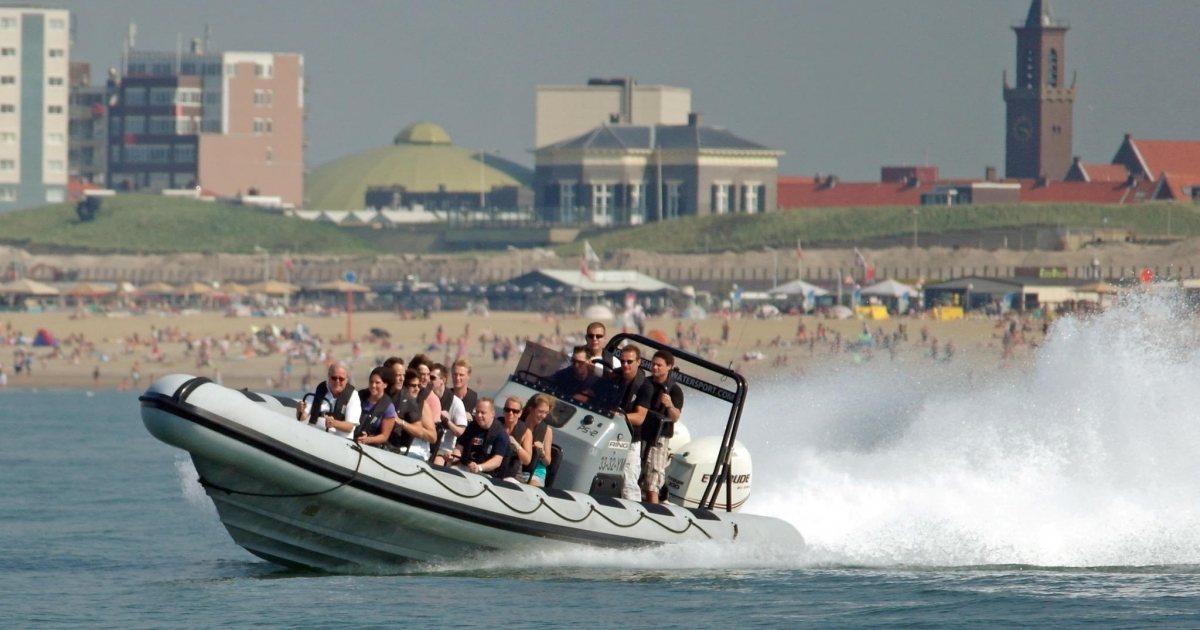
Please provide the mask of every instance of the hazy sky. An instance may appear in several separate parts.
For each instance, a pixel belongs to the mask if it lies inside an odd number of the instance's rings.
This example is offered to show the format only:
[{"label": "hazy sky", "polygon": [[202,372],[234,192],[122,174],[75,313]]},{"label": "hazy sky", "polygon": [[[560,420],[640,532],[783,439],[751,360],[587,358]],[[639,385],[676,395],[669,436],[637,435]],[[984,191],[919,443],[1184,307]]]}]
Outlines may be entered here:
[{"label": "hazy sky", "polygon": [[[79,0],[58,3],[74,11],[76,35],[73,59],[90,61],[97,79],[105,68],[118,65],[128,22],[136,21],[138,49],[174,50],[180,34],[185,42],[211,28],[211,50],[302,52],[309,82],[308,163],[313,166],[387,142],[403,127],[421,119],[441,123],[459,146],[485,149],[532,167],[535,85],[583,83],[590,77],[631,76],[640,83],[687,87],[704,122],[783,151],[780,174],[836,173],[844,180],[878,180],[880,165],[933,164],[946,176],[978,177],[989,164],[1003,170],[1004,111],[1001,72],[1013,74],[1016,38],[1010,27],[1024,19],[1030,0],[797,0],[789,2],[741,1],[483,1]],[[1126,131],[1142,138],[1200,139],[1200,80],[1195,69],[1200,50],[1200,0],[1052,0],[1054,16],[1069,22],[1065,70],[1077,73],[1074,152],[1090,162],[1110,162]]]}]

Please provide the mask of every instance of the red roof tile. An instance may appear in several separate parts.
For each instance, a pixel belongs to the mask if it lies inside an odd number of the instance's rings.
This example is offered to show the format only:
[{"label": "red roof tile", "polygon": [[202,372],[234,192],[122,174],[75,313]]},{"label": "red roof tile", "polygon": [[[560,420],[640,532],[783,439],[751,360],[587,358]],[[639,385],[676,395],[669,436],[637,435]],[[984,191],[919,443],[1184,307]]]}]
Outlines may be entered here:
[{"label": "red roof tile", "polygon": [[1180,173],[1200,173],[1200,141],[1190,140],[1145,140],[1129,138],[1128,142],[1140,157],[1145,169],[1145,175],[1151,179],[1157,179],[1160,174],[1165,171]]},{"label": "red roof tile", "polygon": [[900,182],[840,182],[835,179],[832,184],[826,177],[817,181],[814,177],[796,176],[780,176],[777,181],[778,207],[783,209],[794,208],[895,206],[919,205],[921,193],[931,191],[933,182],[911,185]]},{"label": "red roof tile", "polygon": [[1087,182],[1124,182],[1129,176],[1129,172],[1124,165],[1120,164],[1088,163],[1080,163],[1080,169],[1084,174]]}]

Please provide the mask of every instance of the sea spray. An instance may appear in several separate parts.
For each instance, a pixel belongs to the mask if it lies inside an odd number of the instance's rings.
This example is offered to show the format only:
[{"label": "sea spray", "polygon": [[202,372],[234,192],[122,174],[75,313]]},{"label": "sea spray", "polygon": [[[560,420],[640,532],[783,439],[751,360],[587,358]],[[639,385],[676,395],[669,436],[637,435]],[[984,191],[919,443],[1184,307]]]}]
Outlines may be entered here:
[{"label": "sea spray", "polygon": [[1177,296],[1149,296],[1087,319],[1058,319],[1029,369],[972,374],[964,365],[875,362],[761,387],[747,410],[741,439],[752,447],[755,464],[755,491],[746,510],[787,518],[808,539],[808,560],[855,564],[983,565],[1020,564],[1059,566],[1174,564],[1200,562],[1200,422],[1196,417],[1200,397],[1196,321],[1184,313]]}]

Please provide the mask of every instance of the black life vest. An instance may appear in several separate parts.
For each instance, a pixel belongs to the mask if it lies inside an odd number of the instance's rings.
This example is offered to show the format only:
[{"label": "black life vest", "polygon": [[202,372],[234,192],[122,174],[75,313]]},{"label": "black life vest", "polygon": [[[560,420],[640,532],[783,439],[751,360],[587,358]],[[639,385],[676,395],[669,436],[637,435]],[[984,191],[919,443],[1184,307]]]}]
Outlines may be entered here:
[{"label": "black life vest", "polygon": [[[407,388],[402,387],[396,391],[392,398],[398,420],[407,423],[421,422],[423,401],[418,403],[418,398],[410,395]],[[412,443],[413,437],[397,425],[389,438],[389,443],[396,448],[407,449]]]},{"label": "black life vest", "polygon": [[[635,378],[631,383],[627,384],[621,395],[619,410],[628,413],[634,411],[636,407],[635,403],[637,396],[645,381],[645,375],[639,370],[636,374]],[[639,441],[641,437],[641,426],[634,427],[627,422],[627,427],[630,432],[631,437],[631,441]]]},{"label": "black life vest", "polygon": [[[524,467],[523,471],[530,474],[536,467],[539,462],[546,464],[546,462],[542,462],[542,451],[534,446],[530,446],[533,449],[530,464]],[[531,444],[538,442],[545,442],[545,437],[548,429],[548,425],[545,421],[541,421],[533,433]]]},{"label": "black life vest", "polygon": [[[336,420],[344,421],[346,417],[346,411],[351,397],[355,392],[354,388],[348,383],[341,393],[336,397],[333,407],[329,412]],[[328,386],[326,381],[321,381],[316,387],[312,407],[309,411],[309,424],[315,424],[320,415],[320,405],[325,400],[329,393]]]},{"label": "black life vest", "polygon": [[355,437],[364,433],[369,434],[370,429],[377,425],[382,429],[382,421],[388,406],[393,401],[385,395],[369,409],[364,408],[369,398],[369,389],[359,390],[359,396],[364,405],[358,426],[355,431]]}]

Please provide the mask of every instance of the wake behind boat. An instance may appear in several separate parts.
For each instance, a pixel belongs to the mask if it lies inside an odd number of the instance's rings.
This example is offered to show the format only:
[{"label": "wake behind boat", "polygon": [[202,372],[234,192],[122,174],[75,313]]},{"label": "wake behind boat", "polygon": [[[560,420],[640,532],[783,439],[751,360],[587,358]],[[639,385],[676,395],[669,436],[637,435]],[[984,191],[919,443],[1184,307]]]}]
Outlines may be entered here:
[{"label": "wake behind boat", "polygon": [[[406,562],[456,559],[481,551],[510,549],[528,543],[628,547],[695,541],[764,541],[786,546],[803,545],[799,532],[783,520],[737,512],[750,493],[750,454],[735,440],[747,391],[744,378],[728,369],[641,336],[621,334],[609,341],[609,353],[628,342],[654,350],[668,350],[690,371],[674,371],[675,383],[729,403],[730,411],[723,436],[696,439],[676,450],[667,472],[668,503],[652,504],[620,499],[621,475],[631,439],[625,422],[596,400],[575,401],[552,378],[567,360],[562,353],[529,342],[515,370],[495,398],[548,394],[557,401],[547,422],[555,429],[555,464],[544,489],[443,467],[325,433],[295,419],[295,399],[227,388],[200,377],[174,374],[157,380],[140,398],[144,424],[156,439],[188,451],[221,520],[236,543],[272,563],[337,572],[375,571]],[[697,377],[693,370],[715,375],[707,381]]]}]

